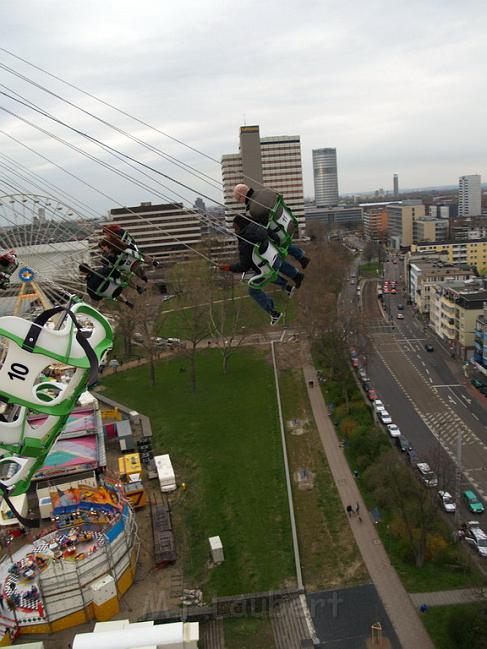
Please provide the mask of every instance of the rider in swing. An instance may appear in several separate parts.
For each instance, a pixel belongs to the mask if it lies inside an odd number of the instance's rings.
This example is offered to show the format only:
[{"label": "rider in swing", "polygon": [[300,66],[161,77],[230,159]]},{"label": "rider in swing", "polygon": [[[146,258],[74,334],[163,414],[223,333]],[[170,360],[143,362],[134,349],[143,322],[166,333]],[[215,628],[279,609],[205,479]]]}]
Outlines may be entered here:
[{"label": "rider in swing", "polygon": [[[233,192],[234,199],[245,206],[246,211],[251,219],[263,226],[267,227],[269,222],[270,212],[280,197],[279,193],[269,188],[264,187],[256,189],[250,188],[247,184],[241,183],[235,186]],[[309,265],[310,259],[306,256],[304,250],[293,244],[288,247],[287,253],[296,259],[303,270]],[[280,207],[276,215],[278,218],[282,212],[282,207]]]},{"label": "rider in swing", "polygon": [[[259,244],[259,248],[263,252],[271,241],[267,230],[243,216],[237,215],[233,221],[235,232],[239,237],[238,245],[239,255],[239,262],[232,264],[223,264],[219,266],[220,270],[229,272],[244,273],[252,269],[260,274],[260,270],[255,266],[252,256],[255,244]],[[273,269],[285,275],[294,281],[295,287],[288,283],[283,277],[279,276],[272,282],[283,288],[290,298],[293,291],[301,285],[304,275],[290,264],[278,257]],[[273,299],[260,288],[249,287],[249,294],[257,303],[263,309],[271,316],[271,325],[276,326],[283,314],[275,309]]]}]

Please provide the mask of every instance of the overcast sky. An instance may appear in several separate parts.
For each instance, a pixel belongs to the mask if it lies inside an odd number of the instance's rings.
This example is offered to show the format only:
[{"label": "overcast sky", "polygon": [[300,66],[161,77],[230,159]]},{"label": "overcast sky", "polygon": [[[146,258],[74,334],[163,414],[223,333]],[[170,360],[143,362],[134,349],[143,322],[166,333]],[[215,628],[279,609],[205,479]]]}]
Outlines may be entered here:
[{"label": "overcast sky", "polygon": [[[242,0],[238,3],[209,0],[115,0],[72,2],[53,0],[3,1],[0,6],[2,47],[92,93],[215,159],[211,160],[119,114],[0,51],[0,63],[10,67],[221,182],[220,155],[238,151],[238,129],[243,123],[260,125],[261,135],[301,135],[305,194],[314,195],[311,159],[312,148],[337,147],[340,193],[392,187],[392,173],[398,172],[401,187],[456,184],[460,174],[480,173],[487,182],[487,130],[486,126],[487,42],[485,35],[487,4],[482,0],[338,0]],[[151,192],[115,175],[1,110],[0,129],[107,194],[103,197],[0,133],[0,151],[101,211],[117,204],[132,204],[167,197],[192,200],[195,194],[162,180],[170,189]],[[13,90],[59,118],[213,197],[219,192],[114,131],[1,69],[0,91]],[[123,165],[74,134],[0,94],[0,105],[122,169]]]}]

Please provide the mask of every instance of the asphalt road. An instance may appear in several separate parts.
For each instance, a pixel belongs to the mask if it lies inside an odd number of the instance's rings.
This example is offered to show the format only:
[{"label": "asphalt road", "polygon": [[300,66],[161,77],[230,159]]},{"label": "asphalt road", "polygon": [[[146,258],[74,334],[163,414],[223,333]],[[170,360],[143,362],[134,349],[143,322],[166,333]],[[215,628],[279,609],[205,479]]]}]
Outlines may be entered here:
[{"label": "asphalt road", "polygon": [[[461,433],[462,477],[459,491],[471,486],[486,501],[487,495],[487,399],[477,395],[462,375],[461,364],[453,362],[448,352],[417,318],[412,308],[407,306],[407,299],[399,280],[403,269],[400,263],[395,264],[385,263],[385,279],[398,281],[397,295],[384,294],[383,305],[387,322],[380,311],[377,296],[377,281],[368,281],[363,290],[364,315],[371,345],[367,357],[367,373],[394,421],[408,439],[422,460],[430,462],[440,472],[440,481],[454,496],[456,460],[459,434]],[[404,320],[397,320],[398,303],[404,304]],[[462,518],[473,517],[462,504],[458,511]],[[433,344],[434,352],[427,352],[423,346],[427,343]]]}]

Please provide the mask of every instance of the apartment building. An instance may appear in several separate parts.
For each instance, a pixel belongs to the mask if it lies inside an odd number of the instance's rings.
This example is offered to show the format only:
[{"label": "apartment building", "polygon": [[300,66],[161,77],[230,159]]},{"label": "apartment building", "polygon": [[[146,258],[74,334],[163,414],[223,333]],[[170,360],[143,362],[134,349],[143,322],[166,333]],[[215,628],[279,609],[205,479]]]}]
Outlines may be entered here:
[{"label": "apartment building", "polygon": [[470,266],[475,266],[479,273],[487,273],[487,238],[481,239],[462,241],[455,241],[419,242],[411,245],[411,252],[439,252],[445,254],[449,263],[462,264],[466,264]]},{"label": "apartment building", "polygon": [[483,280],[476,278],[459,282],[450,280],[436,284],[431,291],[430,300],[430,323],[437,335],[447,342],[452,353],[464,359],[473,356],[476,331],[476,323],[478,318],[483,312],[483,307],[487,299],[487,292]]},{"label": "apartment building", "polygon": [[487,375],[487,304],[483,309],[482,313],[477,316],[476,324],[475,328],[474,347],[473,360],[476,366],[483,374]]},{"label": "apartment building", "polygon": [[363,211],[363,226],[365,238],[375,241],[386,241],[388,233],[388,213],[386,209],[386,205],[362,205]]},{"label": "apartment building", "polygon": [[149,202],[144,202],[139,205],[131,207],[115,208],[109,211],[109,221],[120,225],[133,235],[141,251],[154,257],[158,260],[176,260],[188,256],[192,248],[199,245],[201,241],[201,225],[200,220],[194,210],[185,208],[180,203],[162,204],[153,205]]},{"label": "apartment building", "polygon": [[433,242],[438,241],[443,241],[448,238],[449,223],[448,220],[441,218],[436,218],[429,216],[415,218],[413,221],[413,242],[425,242],[429,241]]},{"label": "apartment building", "polygon": [[458,211],[459,217],[471,217],[480,216],[482,212],[481,207],[481,176],[477,174],[467,175],[459,177]]},{"label": "apartment building", "polygon": [[429,318],[431,301],[431,293],[436,285],[447,280],[464,281],[475,277],[475,271],[467,266],[451,264],[440,261],[414,261],[409,264],[409,275],[407,283],[409,292],[408,296],[412,303],[416,305],[419,313]]},{"label": "apartment building", "polygon": [[300,235],[304,234],[305,227],[303,185],[300,135],[260,137],[259,125],[240,127],[240,139],[239,152],[222,156],[222,173],[224,193],[226,227],[231,227],[234,216],[242,212],[242,205],[234,200],[232,192],[235,185],[243,182],[254,188],[265,186],[269,187],[280,193],[299,221],[300,227]]},{"label": "apartment building", "polygon": [[386,206],[388,222],[388,229],[389,245],[398,251],[401,247],[409,247],[413,242],[413,221],[417,218],[425,216],[425,207],[421,201],[408,200],[403,201],[399,204],[391,204]]}]

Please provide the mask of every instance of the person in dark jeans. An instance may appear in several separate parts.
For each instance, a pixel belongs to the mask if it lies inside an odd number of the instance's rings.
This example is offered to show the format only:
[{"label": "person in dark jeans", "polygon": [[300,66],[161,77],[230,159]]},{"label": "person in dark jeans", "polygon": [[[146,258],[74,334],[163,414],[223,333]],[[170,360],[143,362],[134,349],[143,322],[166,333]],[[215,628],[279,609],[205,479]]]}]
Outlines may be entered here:
[{"label": "person in dark jeans", "polygon": [[[259,244],[263,250],[270,240],[266,230],[242,216],[236,216],[233,221],[236,234],[240,237],[238,242],[239,262],[232,264],[223,264],[219,266],[220,270],[228,272],[244,273],[252,269],[260,274],[260,270],[253,264],[252,254],[255,244]],[[288,283],[281,275],[273,283],[279,286],[291,297],[293,290],[301,285],[304,275],[291,265],[279,257],[273,269],[285,275],[294,281],[295,287]],[[259,288],[249,287],[249,294],[261,308],[271,315],[271,326],[277,325],[283,313],[276,310],[272,298]]]},{"label": "person in dark jeans", "polygon": [[[279,197],[279,193],[269,188],[264,187],[259,189],[254,189],[245,184],[241,183],[236,185],[233,191],[233,198],[242,204],[245,204],[245,208],[252,220],[266,227],[268,226],[270,212]],[[288,254],[295,258],[299,263],[303,270],[308,266],[310,260],[302,249],[295,244],[291,244],[288,248]]]}]

